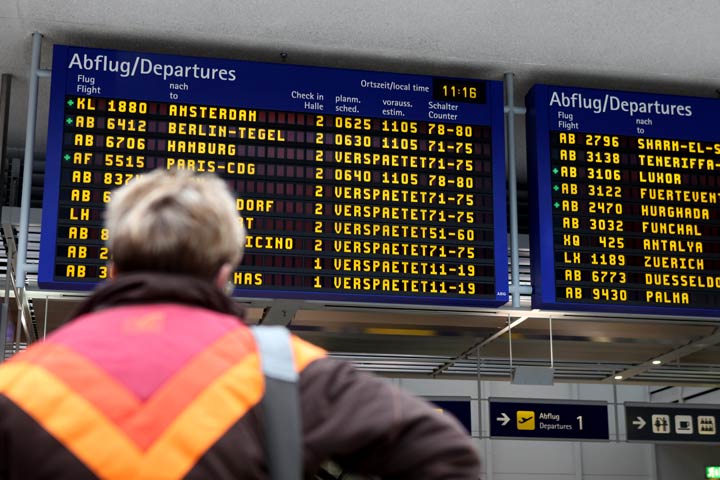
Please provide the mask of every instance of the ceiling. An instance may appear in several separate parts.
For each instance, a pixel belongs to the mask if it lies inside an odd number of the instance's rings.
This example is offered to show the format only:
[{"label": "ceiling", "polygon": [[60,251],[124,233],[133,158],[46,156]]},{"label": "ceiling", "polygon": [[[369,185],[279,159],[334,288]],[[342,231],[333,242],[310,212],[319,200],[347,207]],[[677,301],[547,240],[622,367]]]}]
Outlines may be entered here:
[{"label": "ceiling", "polygon": [[[8,145],[9,156],[20,157],[24,147],[32,32],[44,34],[40,66],[49,68],[53,43],[164,53],[492,79],[501,79],[506,71],[515,74],[515,104],[522,105],[530,85],[541,83],[714,97],[720,87],[720,2],[709,0],[689,2],[662,0],[611,1],[561,0],[540,2],[533,0],[378,1],[215,1],[211,3],[182,0],[169,1],[1,0],[0,5],[0,73],[12,75]],[[293,328],[304,337],[365,368],[390,375],[467,376],[508,379],[514,365],[554,366],[556,381],[613,382],[614,375],[623,374],[625,383],[720,386],[720,354],[717,318],[629,317],[530,311],[528,298],[522,297],[520,307],[479,310],[419,310],[312,303],[293,305],[263,301],[247,301],[251,321],[268,318],[267,307],[278,322],[291,317]],[[31,312],[40,336],[66,321],[79,299],[65,293],[40,291],[30,277]],[[35,152],[38,159],[44,154],[49,97],[49,80],[41,79]],[[520,232],[527,232],[523,200],[526,180],[523,118],[518,118],[516,136],[521,214]],[[3,249],[17,241],[9,217],[3,219]],[[527,249],[521,249],[521,285],[529,286]],[[30,239],[31,258],[37,258],[38,226],[34,225]],[[17,318],[15,302],[10,303],[10,317]],[[508,322],[516,322],[510,336],[507,331]],[[664,361],[658,366],[649,363],[658,357]],[[5,284],[4,272],[0,271],[0,284]],[[3,264],[8,252],[0,250]]]}]

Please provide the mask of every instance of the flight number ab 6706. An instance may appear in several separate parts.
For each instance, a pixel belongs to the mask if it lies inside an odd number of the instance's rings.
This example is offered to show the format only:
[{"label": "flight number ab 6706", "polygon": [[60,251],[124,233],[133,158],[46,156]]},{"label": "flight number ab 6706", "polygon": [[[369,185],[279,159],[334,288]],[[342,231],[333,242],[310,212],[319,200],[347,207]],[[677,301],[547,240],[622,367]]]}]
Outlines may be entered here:
[{"label": "flight number ab 6706", "polygon": [[146,142],[144,138],[113,136],[108,135],[105,139],[105,146],[108,148],[124,148],[134,150],[144,150],[146,147]]}]

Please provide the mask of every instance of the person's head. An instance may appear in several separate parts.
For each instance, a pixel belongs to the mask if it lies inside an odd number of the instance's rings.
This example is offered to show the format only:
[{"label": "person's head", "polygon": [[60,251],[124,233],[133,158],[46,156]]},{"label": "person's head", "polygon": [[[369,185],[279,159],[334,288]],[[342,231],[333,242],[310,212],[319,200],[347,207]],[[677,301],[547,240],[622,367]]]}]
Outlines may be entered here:
[{"label": "person's head", "polygon": [[146,272],[181,274],[203,279],[221,285],[241,261],[245,240],[245,231],[236,207],[235,198],[224,181],[212,174],[197,174],[181,170],[156,170],[136,178],[114,192],[106,212],[105,219],[108,236],[107,244],[112,260],[112,269],[115,274]]}]

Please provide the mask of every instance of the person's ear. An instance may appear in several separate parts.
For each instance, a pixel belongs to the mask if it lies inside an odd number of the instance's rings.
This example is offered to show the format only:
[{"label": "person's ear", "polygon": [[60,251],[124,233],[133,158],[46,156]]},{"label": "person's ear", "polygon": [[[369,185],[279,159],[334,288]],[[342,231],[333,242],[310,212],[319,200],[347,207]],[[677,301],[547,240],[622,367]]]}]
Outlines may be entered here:
[{"label": "person's ear", "polygon": [[115,265],[113,261],[108,262],[108,277],[109,279],[113,279],[115,278],[117,274],[117,270]]},{"label": "person's ear", "polygon": [[233,266],[228,263],[224,263],[219,269],[216,275],[214,280],[214,284],[221,290],[225,291],[227,285],[230,280],[232,274],[234,270]]}]

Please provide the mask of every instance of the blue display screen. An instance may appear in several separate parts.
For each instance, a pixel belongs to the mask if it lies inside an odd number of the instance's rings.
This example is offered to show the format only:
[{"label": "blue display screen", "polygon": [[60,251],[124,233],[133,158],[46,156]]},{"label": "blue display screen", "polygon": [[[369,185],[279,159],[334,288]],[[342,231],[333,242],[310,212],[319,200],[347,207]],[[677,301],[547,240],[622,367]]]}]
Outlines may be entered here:
[{"label": "blue display screen", "polygon": [[107,277],[109,253],[104,246],[103,209],[114,189],[147,170],[176,168],[217,173],[238,195],[237,205],[248,231],[245,257],[234,277],[235,297],[262,297],[363,302],[472,306],[499,306],[507,301],[507,235],[502,82],[176,56],[58,46],[54,48],[39,277],[41,287],[60,289],[89,289]]},{"label": "blue display screen", "polygon": [[717,205],[720,188],[720,135],[716,124],[720,113],[720,100],[538,85],[528,94],[528,164],[533,296],[533,308],[685,315],[718,315],[720,311],[720,212]]}]

